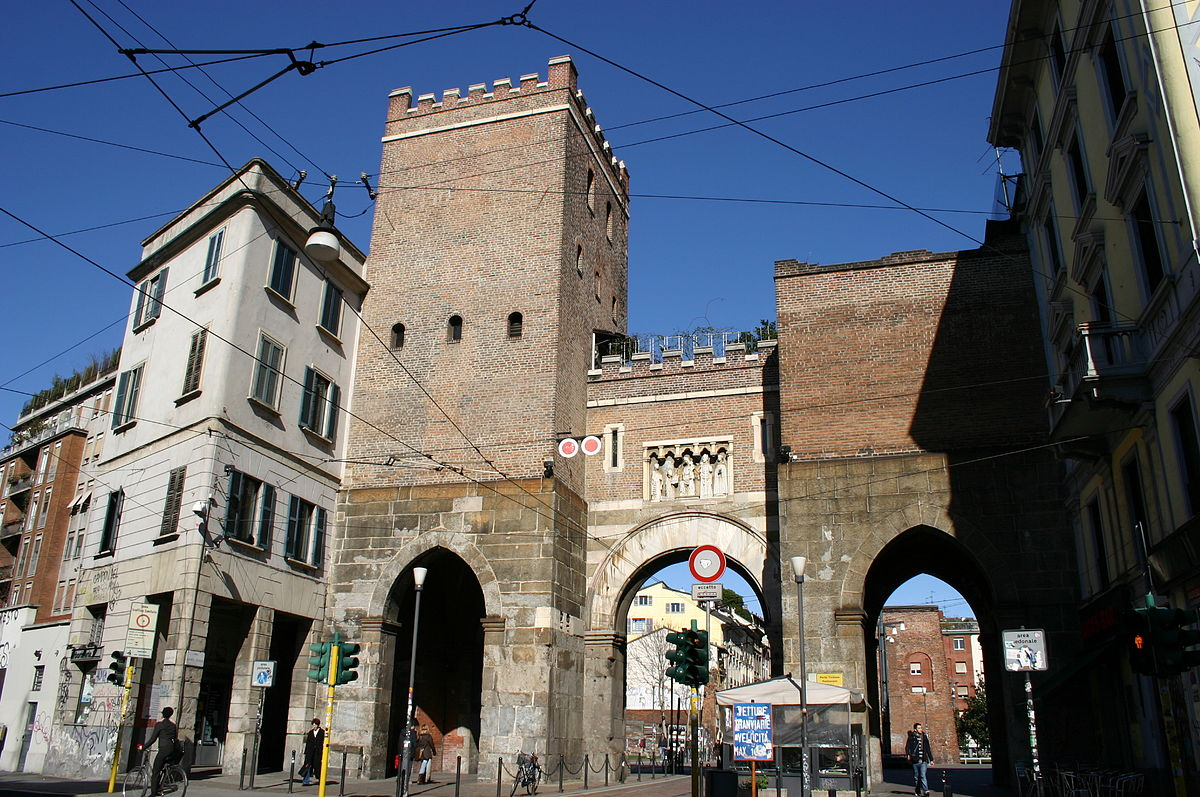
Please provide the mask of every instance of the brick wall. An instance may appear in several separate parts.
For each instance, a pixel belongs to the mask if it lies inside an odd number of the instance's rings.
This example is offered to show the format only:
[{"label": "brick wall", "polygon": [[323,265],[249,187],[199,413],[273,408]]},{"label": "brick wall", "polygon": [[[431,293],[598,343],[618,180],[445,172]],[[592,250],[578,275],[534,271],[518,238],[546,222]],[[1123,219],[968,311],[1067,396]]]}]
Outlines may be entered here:
[{"label": "brick wall", "polygon": [[874,261],[824,267],[785,259],[775,264],[780,346],[782,440],[797,456],[828,456],[917,451],[939,451],[1043,440],[1046,385],[1028,257],[1017,232],[993,223],[984,249],[936,254],[926,251],[902,252]]},{"label": "brick wall", "polygon": [[[946,656],[941,629],[942,614],[936,607],[888,607],[882,615],[886,624],[903,622],[905,627],[887,635],[890,640],[887,653],[891,728],[891,752],[902,756],[908,732],[917,721],[923,723],[931,744],[934,761],[941,763],[957,763],[959,755],[950,688],[952,678]],[[920,675],[910,671],[914,663],[920,666]]]}]

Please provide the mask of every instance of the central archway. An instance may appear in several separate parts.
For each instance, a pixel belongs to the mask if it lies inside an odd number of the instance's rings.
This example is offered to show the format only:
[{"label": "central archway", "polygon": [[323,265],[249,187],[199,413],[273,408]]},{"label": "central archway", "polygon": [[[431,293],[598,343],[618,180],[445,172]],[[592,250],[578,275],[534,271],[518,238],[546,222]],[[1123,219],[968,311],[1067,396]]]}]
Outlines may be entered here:
[{"label": "central archway", "polygon": [[688,511],[662,516],[633,527],[605,552],[593,569],[589,581],[587,619],[590,638],[619,640],[603,666],[598,664],[593,668],[592,687],[601,692],[589,704],[607,707],[608,716],[594,716],[585,726],[590,737],[585,744],[592,749],[601,749],[610,745],[624,723],[625,691],[626,682],[624,648],[627,615],[635,594],[645,581],[665,566],[686,560],[694,548],[700,545],[714,545],[725,554],[728,567],[742,576],[757,594],[762,606],[772,652],[780,649],[780,628],[770,608],[778,604],[778,566],[773,546],[765,533],[738,519],[712,512]]}]

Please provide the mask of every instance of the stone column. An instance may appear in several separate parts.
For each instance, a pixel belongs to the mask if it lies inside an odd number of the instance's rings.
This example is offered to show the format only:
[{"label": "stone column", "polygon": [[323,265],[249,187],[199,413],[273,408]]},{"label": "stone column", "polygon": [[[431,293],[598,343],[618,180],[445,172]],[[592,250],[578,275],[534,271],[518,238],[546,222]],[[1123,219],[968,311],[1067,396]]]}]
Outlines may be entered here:
[{"label": "stone column", "polygon": [[505,647],[505,618],[489,614],[481,620],[484,632],[482,685],[480,726],[481,732],[479,759],[476,771],[480,780],[490,781],[496,777],[495,763],[500,756],[511,754],[511,750],[507,749],[515,717],[515,707],[503,705],[500,689],[505,685],[504,670],[516,669]]},{"label": "stone column", "polygon": [[[366,721],[360,729],[365,771],[372,780],[385,778],[390,759],[401,750],[386,750],[386,742],[390,737],[392,717],[398,714],[402,717],[407,705],[406,685],[396,691],[392,690],[395,675],[398,638],[403,626],[378,617],[368,617],[360,620],[359,631],[364,663],[362,670],[372,667],[375,671],[375,677],[358,681],[359,714]],[[398,736],[396,744],[401,745],[404,739]],[[403,725],[402,718],[398,724]]]},{"label": "stone column", "polygon": [[614,762],[624,749],[624,710],[626,639],[624,634],[594,630],[585,634],[585,682],[586,686],[583,748],[594,758],[609,753]]},{"label": "stone column", "polygon": [[227,765],[231,762],[240,762],[243,748],[247,755],[247,767],[252,766],[253,742],[258,712],[261,687],[251,686],[252,665],[255,660],[265,660],[269,658],[275,612],[271,608],[259,606],[253,609],[255,613],[250,629],[236,659],[234,676],[230,694],[229,723],[225,739],[224,760]]}]

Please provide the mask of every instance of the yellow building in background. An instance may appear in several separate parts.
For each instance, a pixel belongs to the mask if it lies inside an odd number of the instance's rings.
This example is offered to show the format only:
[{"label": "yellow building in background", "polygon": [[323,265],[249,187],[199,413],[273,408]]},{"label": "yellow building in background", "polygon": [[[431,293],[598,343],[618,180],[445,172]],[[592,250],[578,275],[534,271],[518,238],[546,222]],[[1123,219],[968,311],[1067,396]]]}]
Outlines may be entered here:
[{"label": "yellow building in background", "polygon": [[[1051,673],[1033,681],[1036,694],[1078,689],[1083,716],[1070,717],[1070,725],[1095,729],[1088,740],[1093,762],[1147,773],[1146,794],[1195,793],[1199,789],[1197,671],[1156,676],[1135,672],[1129,656],[1133,634],[1120,618],[1151,592],[1160,604],[1188,610],[1200,606],[1200,340],[1200,264],[1197,259],[1197,205],[1200,200],[1200,48],[1200,4],[1143,0],[1014,0],[988,136],[992,145],[1019,150],[1023,167],[1014,215],[1026,231],[1033,259],[1046,358],[1050,441],[1057,445],[1068,467],[1067,501],[1074,518],[1079,577],[1082,651],[1058,651]],[[1037,556],[1037,541],[1030,540],[1029,556]]]}]

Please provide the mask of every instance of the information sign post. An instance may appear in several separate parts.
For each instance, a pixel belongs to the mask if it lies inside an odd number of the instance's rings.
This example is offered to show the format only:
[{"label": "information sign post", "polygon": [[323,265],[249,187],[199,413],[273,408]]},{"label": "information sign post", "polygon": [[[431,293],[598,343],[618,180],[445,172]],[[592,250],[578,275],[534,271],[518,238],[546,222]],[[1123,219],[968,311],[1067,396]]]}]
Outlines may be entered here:
[{"label": "information sign post", "polygon": [[1005,670],[1012,672],[1023,672],[1032,770],[1036,788],[1040,788],[1041,777],[1036,728],[1036,721],[1031,680],[1029,673],[1035,671],[1046,671],[1048,667],[1048,656],[1044,630],[1036,629],[1002,630],[1002,645],[1004,654]]},{"label": "information sign post", "polygon": [[772,715],[770,703],[739,703],[733,705],[733,760],[747,760],[751,762],[751,797],[757,797],[757,761],[774,761]]}]

